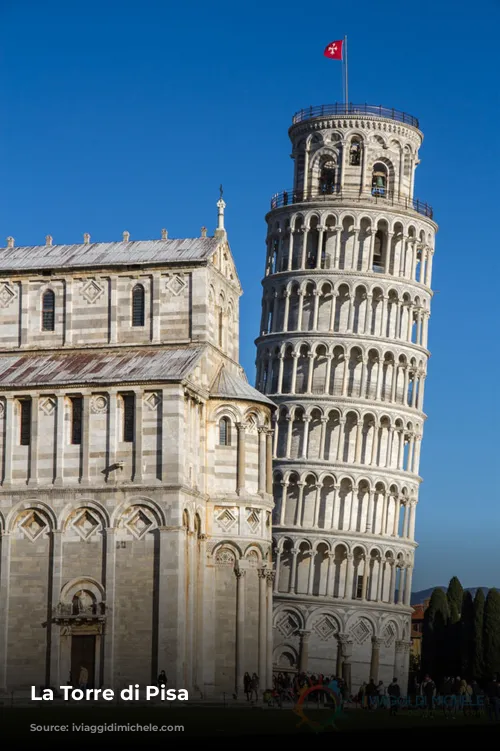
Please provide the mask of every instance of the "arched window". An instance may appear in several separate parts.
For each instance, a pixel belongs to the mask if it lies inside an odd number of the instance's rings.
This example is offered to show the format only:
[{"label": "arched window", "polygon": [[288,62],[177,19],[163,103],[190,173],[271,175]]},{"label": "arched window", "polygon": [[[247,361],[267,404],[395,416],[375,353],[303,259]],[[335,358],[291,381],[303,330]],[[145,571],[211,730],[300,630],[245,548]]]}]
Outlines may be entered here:
[{"label": "arched window", "polygon": [[351,141],[349,156],[349,164],[352,166],[359,166],[361,162],[361,147],[360,138],[354,137]]},{"label": "arched window", "polygon": [[336,178],[336,166],[335,161],[331,160],[324,163],[321,170],[319,186],[319,190],[320,194],[331,194],[335,192]]},{"label": "arched window", "polygon": [[55,327],[55,295],[52,290],[48,290],[43,294],[42,301],[42,331],[54,331]]},{"label": "arched window", "polygon": [[137,327],[143,327],[145,322],[145,297],[144,288],[140,283],[134,286],[132,293],[132,326]]},{"label": "arched window", "polygon": [[231,446],[231,423],[228,417],[223,417],[219,422],[219,445],[224,446]]},{"label": "arched window", "polygon": [[377,196],[387,196],[388,180],[387,169],[385,165],[381,163],[376,163],[373,168],[372,179],[372,195]]}]

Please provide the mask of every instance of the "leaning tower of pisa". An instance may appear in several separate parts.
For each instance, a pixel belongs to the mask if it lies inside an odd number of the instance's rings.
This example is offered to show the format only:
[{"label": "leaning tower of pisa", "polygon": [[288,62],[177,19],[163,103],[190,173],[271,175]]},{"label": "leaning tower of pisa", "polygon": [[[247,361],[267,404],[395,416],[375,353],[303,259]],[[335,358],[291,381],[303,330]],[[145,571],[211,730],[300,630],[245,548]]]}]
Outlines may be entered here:
[{"label": "leaning tower of pisa", "polygon": [[424,388],[428,360],[427,337],[435,231],[432,208],[414,198],[414,176],[423,137],[416,118],[392,109],[366,105],[327,105],[297,112],[289,129],[294,167],[293,187],[272,197],[269,214],[261,328],[257,343],[257,387],[278,404],[274,442],[274,543],[276,574],[274,596],[274,670],[343,676],[353,692],[370,677],[387,685],[395,675],[406,692],[410,649],[412,576],[416,544],[414,535],[419,486],[419,461],[424,419]]}]

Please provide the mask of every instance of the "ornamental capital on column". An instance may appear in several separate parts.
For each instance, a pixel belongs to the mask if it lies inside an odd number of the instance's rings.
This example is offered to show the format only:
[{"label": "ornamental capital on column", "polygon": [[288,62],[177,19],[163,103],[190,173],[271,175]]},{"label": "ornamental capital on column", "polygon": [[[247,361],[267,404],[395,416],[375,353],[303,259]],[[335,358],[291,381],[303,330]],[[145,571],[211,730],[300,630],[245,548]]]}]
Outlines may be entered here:
[{"label": "ornamental capital on column", "polygon": [[283,296],[285,298],[290,298],[291,294],[290,290],[286,289],[285,291],[284,289]]},{"label": "ornamental capital on column", "polygon": [[234,572],[237,578],[239,579],[245,576],[246,574],[246,569],[244,568],[240,568],[239,566],[234,569]]},{"label": "ornamental capital on column", "polygon": [[266,571],[266,577],[267,585],[271,587],[273,586],[275,579],[276,575],[276,571],[268,569]]},{"label": "ornamental capital on column", "polygon": [[302,637],[302,641],[307,641],[309,638],[311,634],[311,632],[310,630],[302,629],[300,630],[299,631],[299,635]]},{"label": "ornamental capital on column", "polygon": [[292,352],[291,355],[293,359],[298,359],[300,355],[299,354],[298,352]]},{"label": "ornamental capital on column", "polygon": [[304,481],[299,481],[295,484],[300,488],[304,488],[306,486],[306,482]]},{"label": "ornamental capital on column", "polygon": [[237,422],[236,424],[235,422],[236,427],[239,432],[246,432],[244,431],[248,428],[247,427],[246,423],[241,422]]},{"label": "ornamental capital on column", "polygon": [[258,574],[259,578],[264,579],[266,578],[267,574],[267,568],[265,567],[261,567],[263,568],[258,568]]},{"label": "ornamental capital on column", "polygon": [[324,486],[320,483],[316,483],[314,486],[316,490],[321,490],[323,487]]},{"label": "ornamental capital on column", "polygon": [[280,480],[280,485],[285,488],[289,486],[290,484],[288,480],[282,480],[281,482]]},{"label": "ornamental capital on column", "polygon": [[403,652],[405,648],[405,646],[404,648],[405,642],[401,640],[397,640],[395,643],[395,651],[398,652]]},{"label": "ornamental capital on column", "polygon": [[380,649],[381,645],[382,645],[383,641],[381,638],[374,636],[373,635],[371,640],[373,648],[374,649]]}]

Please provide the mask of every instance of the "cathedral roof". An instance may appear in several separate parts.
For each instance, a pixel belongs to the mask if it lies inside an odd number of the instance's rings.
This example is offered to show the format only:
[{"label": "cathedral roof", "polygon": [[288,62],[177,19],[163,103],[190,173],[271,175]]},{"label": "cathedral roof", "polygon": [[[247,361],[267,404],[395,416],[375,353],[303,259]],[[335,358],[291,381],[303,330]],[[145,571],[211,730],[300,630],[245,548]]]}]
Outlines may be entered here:
[{"label": "cathedral roof", "polygon": [[251,401],[258,402],[271,406],[276,406],[273,402],[264,395],[252,387],[243,377],[237,376],[231,373],[224,367],[222,367],[215,379],[210,391],[210,396],[214,398]]},{"label": "cathedral roof", "polygon": [[0,248],[0,271],[13,271],[68,268],[94,268],[124,265],[163,264],[178,262],[204,261],[214,253],[220,242],[216,237],[200,237],[198,238],[137,241],[133,242],[94,243],[65,245],[49,245]]},{"label": "cathedral roof", "polygon": [[178,381],[187,376],[199,359],[203,351],[202,347],[182,347],[184,348],[139,349],[123,351],[116,349],[112,351],[83,351],[68,353],[25,354],[13,356],[5,355],[0,356],[0,388],[30,388],[49,385],[119,384],[121,383]]}]

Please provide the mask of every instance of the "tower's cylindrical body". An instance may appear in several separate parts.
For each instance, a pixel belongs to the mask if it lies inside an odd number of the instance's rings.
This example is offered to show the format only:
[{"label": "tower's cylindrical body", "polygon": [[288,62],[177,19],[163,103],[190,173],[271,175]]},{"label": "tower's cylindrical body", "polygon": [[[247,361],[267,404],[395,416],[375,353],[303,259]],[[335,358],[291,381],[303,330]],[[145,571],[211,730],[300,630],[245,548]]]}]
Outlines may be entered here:
[{"label": "tower's cylindrical body", "polygon": [[295,116],[289,132],[295,169],[293,188],[273,197],[269,214],[261,332],[257,342],[257,387],[278,404],[274,445],[275,540],[274,669],[342,675],[353,690],[371,678],[389,683],[396,674],[404,691],[407,685],[411,620],[410,597],[415,548],[414,529],[419,486],[419,461],[424,419],[423,400],[428,357],[427,334],[431,296],[431,275],[436,227],[430,207],[413,198],[414,178],[422,136],[415,118],[381,107],[331,105],[302,111]]}]

